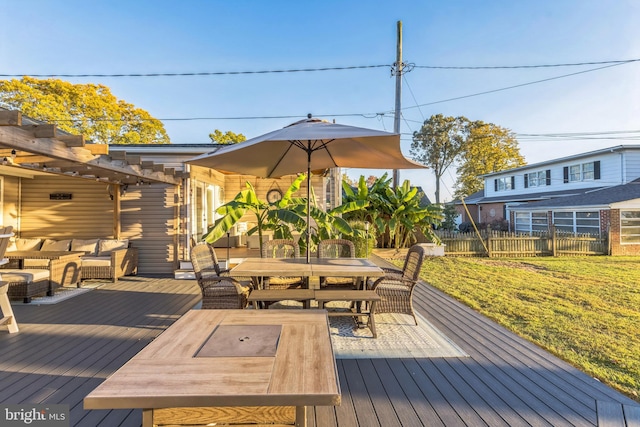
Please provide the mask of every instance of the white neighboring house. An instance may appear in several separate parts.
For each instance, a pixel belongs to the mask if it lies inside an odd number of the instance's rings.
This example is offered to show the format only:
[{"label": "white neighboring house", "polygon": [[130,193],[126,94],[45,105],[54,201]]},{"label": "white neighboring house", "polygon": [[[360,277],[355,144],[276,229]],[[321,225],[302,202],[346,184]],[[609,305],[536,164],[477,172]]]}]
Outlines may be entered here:
[{"label": "white neighboring house", "polygon": [[[612,254],[640,254],[640,182],[633,182],[640,178],[640,146],[629,145],[613,147],[528,165],[483,176],[485,185],[484,190],[468,197],[464,200],[475,223],[508,226],[509,230],[522,232],[545,231],[555,224],[556,229],[576,233],[586,233],[598,235],[609,235]],[[458,207],[466,222],[470,220],[458,202]]]}]

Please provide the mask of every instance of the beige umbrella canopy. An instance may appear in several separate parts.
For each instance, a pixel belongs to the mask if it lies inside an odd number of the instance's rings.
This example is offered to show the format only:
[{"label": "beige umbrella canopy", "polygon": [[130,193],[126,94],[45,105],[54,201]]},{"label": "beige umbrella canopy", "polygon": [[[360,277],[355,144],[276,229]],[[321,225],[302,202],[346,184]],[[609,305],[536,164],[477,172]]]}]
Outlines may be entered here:
[{"label": "beige umbrella canopy", "polygon": [[[201,155],[187,162],[192,164],[211,168],[223,172],[244,174],[268,178],[274,178],[307,171],[307,203],[310,204],[310,185],[311,171],[337,167],[377,169],[405,169],[426,168],[422,164],[406,159],[400,151],[400,135],[381,131],[332,123],[308,116],[309,118],[243,142],[223,147],[215,151]],[[307,263],[309,260],[309,232],[310,222],[308,205],[307,210]]]}]

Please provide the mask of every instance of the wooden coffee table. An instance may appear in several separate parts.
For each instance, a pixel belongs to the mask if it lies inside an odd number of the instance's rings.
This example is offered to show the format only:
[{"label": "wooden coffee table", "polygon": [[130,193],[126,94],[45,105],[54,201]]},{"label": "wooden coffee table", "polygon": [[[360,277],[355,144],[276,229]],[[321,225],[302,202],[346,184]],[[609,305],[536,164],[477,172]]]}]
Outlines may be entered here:
[{"label": "wooden coffee table", "polygon": [[84,409],[110,409],[143,408],[142,426],[147,427],[156,424],[191,424],[204,425],[211,423],[270,424],[306,426],[306,407],[319,405],[334,406],[341,403],[341,393],[326,311],[317,310],[192,310],[183,316],[128,362],[84,398]]}]

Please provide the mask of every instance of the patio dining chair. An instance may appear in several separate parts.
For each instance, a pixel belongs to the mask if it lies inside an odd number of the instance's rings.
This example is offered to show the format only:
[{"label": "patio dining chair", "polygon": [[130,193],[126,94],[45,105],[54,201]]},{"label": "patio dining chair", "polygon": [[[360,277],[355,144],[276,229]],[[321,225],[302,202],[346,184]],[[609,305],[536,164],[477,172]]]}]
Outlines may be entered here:
[{"label": "patio dining chair", "polygon": [[[288,239],[274,239],[263,242],[261,254],[262,258],[300,258],[300,250],[298,245],[294,240]],[[270,277],[263,277],[262,282],[264,289],[299,289],[307,287],[307,283],[306,278],[297,276],[290,277],[288,276],[272,276]]]},{"label": "patio dining chair", "polygon": [[[355,247],[352,241],[344,239],[327,239],[319,242],[317,252],[317,257],[320,259],[343,258],[355,258]],[[357,279],[352,277],[320,277],[320,288],[341,289],[356,289]]]},{"label": "patio dining chair", "polygon": [[405,259],[404,265],[402,270],[392,269],[387,269],[386,274],[369,284],[368,288],[375,291],[383,299],[376,306],[376,313],[395,313],[408,314],[412,316],[417,326],[417,319],[413,309],[412,300],[414,289],[419,280],[419,276],[425,255],[425,250],[421,245],[417,244],[411,247],[408,252]]},{"label": "patio dining chair", "polygon": [[[228,276],[229,270],[221,268],[215,249],[212,245],[205,242],[201,242],[191,246],[191,260],[194,265],[194,271],[196,268],[194,263],[198,263],[198,268],[203,276]],[[194,248],[199,246],[199,248],[194,253]]]},{"label": "patio dining chair", "polygon": [[234,278],[228,276],[228,270],[221,269],[218,263],[215,251],[212,246],[206,243],[199,243],[192,247],[191,252],[191,261],[193,265],[195,275],[202,294],[202,309],[241,309],[246,307],[248,303],[248,297],[253,287],[250,285],[243,284]]}]

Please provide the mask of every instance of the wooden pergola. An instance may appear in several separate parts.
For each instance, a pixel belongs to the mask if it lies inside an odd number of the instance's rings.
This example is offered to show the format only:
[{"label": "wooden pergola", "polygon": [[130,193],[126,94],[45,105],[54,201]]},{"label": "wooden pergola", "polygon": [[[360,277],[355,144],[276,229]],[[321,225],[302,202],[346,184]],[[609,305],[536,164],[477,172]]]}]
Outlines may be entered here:
[{"label": "wooden pergola", "polygon": [[83,178],[115,185],[128,185],[160,183],[179,185],[184,176],[183,172],[149,161],[141,161],[140,156],[128,155],[124,152],[109,154],[109,145],[87,143],[83,135],[74,135],[61,131],[54,124],[41,124],[22,116],[21,112],[0,109],[0,173],[17,176],[31,176],[45,172],[53,174]]}]

